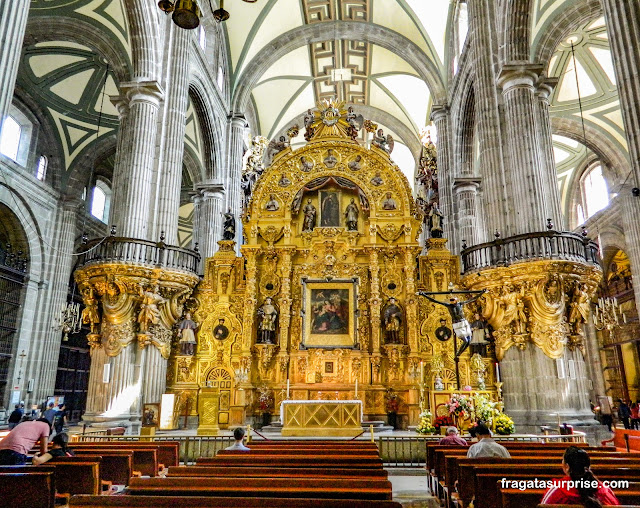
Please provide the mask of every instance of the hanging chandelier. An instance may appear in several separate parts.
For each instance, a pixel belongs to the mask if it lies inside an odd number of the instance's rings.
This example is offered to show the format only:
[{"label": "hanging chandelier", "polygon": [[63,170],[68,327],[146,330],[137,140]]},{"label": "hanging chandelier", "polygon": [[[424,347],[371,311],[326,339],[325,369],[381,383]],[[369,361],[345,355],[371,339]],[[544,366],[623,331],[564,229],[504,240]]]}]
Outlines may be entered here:
[{"label": "hanging chandelier", "polygon": [[[196,1],[197,0],[159,0],[158,7],[167,14],[173,13],[172,18],[173,22],[179,27],[188,30],[197,28],[200,24],[200,20],[202,13]],[[210,0],[208,1],[215,21],[219,23],[227,20],[230,16],[229,12],[224,9],[224,0],[220,0],[220,7],[214,11]],[[242,0],[247,3],[256,3],[258,0]]]},{"label": "hanging chandelier", "polygon": [[69,341],[69,333],[78,333],[81,328],[81,321],[80,304],[73,302],[66,302],[62,307],[59,316],[55,322],[55,327],[64,334],[63,341]]}]

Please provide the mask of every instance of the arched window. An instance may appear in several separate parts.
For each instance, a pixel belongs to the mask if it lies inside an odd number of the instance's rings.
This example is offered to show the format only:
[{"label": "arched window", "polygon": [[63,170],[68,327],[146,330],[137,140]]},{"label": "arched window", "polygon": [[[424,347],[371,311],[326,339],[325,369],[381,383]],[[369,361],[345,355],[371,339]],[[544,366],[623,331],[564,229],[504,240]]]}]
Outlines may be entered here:
[{"label": "arched window", "polygon": [[222,66],[218,66],[217,80],[217,84],[221,92],[222,91],[224,90],[224,72]]},{"label": "arched window", "polygon": [[48,160],[46,156],[43,155],[39,158],[36,172],[36,176],[38,180],[43,181],[45,180],[47,168],[48,166]]},{"label": "arched window", "polygon": [[205,51],[207,44],[206,33],[203,25],[200,25],[199,32],[199,44],[203,51],[204,49]]},{"label": "arched window", "polygon": [[108,223],[111,197],[111,189],[102,181],[98,180],[95,186],[92,194],[91,213],[96,218],[105,223]]},{"label": "arched window", "polygon": [[581,181],[583,208],[586,213],[586,220],[609,205],[609,192],[602,171],[602,166],[598,164],[588,169],[582,177]]},{"label": "arched window", "polygon": [[22,132],[22,128],[16,119],[11,116],[7,116],[4,121],[2,127],[2,131],[0,139],[0,153],[8,157],[17,162],[18,160],[18,153]]},{"label": "arched window", "polygon": [[459,60],[461,54],[468,34],[469,25],[468,20],[468,12],[466,0],[460,0],[457,7],[455,31],[456,37],[453,42],[455,46],[454,54],[453,69],[454,74],[457,73]]}]

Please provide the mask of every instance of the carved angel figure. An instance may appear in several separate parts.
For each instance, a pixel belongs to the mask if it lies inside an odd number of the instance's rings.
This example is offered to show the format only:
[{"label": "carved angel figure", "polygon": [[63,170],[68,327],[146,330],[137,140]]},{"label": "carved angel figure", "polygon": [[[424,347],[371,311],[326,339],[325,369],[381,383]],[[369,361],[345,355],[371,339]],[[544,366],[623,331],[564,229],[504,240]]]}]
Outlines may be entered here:
[{"label": "carved angel figure", "polygon": [[159,323],[160,318],[160,312],[158,307],[164,300],[158,293],[159,289],[157,285],[153,286],[151,291],[147,290],[145,291],[142,286],[139,286],[140,304],[140,309],[137,320],[139,324],[140,332],[144,333],[148,331],[150,325]]},{"label": "carved angel figure", "polygon": [[100,318],[98,308],[98,301],[94,296],[93,289],[89,289],[85,291],[84,297],[85,307],[82,312],[81,316],[83,324],[89,324],[91,328],[91,333],[95,333],[95,326],[100,322]]},{"label": "carved angel figure", "polygon": [[580,328],[582,323],[588,321],[589,311],[589,296],[587,292],[587,286],[583,283],[577,283],[575,290],[574,297],[570,305],[569,319],[568,322],[574,324],[576,333],[580,333]]},{"label": "carved angel figure", "polygon": [[394,141],[392,136],[390,135],[385,136],[383,130],[384,129],[378,129],[377,133],[374,136],[372,142],[373,145],[385,151],[389,154],[391,154],[393,150],[394,146]]}]

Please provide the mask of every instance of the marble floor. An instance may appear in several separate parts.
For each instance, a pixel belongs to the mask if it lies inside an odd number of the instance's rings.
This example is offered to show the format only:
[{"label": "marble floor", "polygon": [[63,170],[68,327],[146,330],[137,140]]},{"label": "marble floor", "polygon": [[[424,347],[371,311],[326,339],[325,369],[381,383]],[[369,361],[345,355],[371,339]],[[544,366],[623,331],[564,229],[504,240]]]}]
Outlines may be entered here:
[{"label": "marble floor", "polygon": [[393,500],[402,504],[404,508],[439,508],[439,503],[437,499],[431,495],[428,486],[426,472],[424,469],[392,468],[387,468],[389,475],[389,479],[392,484]]}]

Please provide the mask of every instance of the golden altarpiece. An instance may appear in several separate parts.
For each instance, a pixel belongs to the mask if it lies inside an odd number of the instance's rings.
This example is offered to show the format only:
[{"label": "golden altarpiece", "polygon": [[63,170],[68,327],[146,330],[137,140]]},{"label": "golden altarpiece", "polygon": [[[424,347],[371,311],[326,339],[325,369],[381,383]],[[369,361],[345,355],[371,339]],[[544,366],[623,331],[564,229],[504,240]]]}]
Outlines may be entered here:
[{"label": "golden altarpiece", "polygon": [[[347,114],[340,103],[320,104],[307,129],[308,143],[300,149],[283,148],[258,178],[242,218],[245,240],[241,257],[236,256],[234,241],[220,241],[218,253],[205,261],[204,279],[196,289],[191,300],[194,320],[198,323],[196,355],[184,355],[176,342],[168,366],[168,391],[180,394],[181,409],[195,416],[204,405],[197,400],[203,390],[215,391],[215,403],[199,415],[200,425],[210,425],[215,418],[221,428],[244,424],[265,411],[259,400],[273,401],[271,412],[276,415],[282,399],[309,400],[362,400],[365,420],[378,420],[385,415],[390,392],[397,399],[404,424],[415,425],[421,408],[444,402],[455,389],[455,379],[452,341],[442,342],[434,338],[443,318],[451,328],[448,310],[415,295],[418,290],[443,291],[459,282],[459,260],[446,249],[446,239],[429,239],[424,256],[418,241],[424,221],[413,198],[410,183],[384,150],[375,145],[369,150],[352,138]],[[494,387],[492,359],[471,361],[468,351],[460,359],[461,384],[478,389],[483,377],[487,386]]]}]

